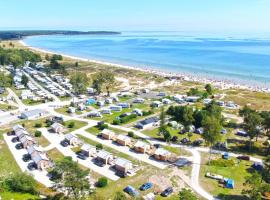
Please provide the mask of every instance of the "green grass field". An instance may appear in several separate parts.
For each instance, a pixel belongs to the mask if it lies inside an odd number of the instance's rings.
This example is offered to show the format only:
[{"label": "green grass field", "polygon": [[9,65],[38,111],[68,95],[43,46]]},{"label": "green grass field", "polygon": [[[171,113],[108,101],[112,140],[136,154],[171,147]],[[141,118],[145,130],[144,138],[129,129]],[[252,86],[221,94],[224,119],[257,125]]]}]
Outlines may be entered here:
[{"label": "green grass field", "polygon": [[[229,158],[234,160],[236,164],[232,167],[222,167],[207,165],[208,154],[204,153],[202,157],[203,159],[200,176],[200,182],[205,190],[206,190],[212,194],[217,196],[221,195],[225,196],[221,199],[228,199],[232,196],[230,195],[240,195],[241,197],[241,193],[244,188],[243,184],[245,181],[245,177],[250,176],[251,166],[252,163],[248,161],[242,161],[238,164],[237,160],[233,158]],[[210,172],[216,174],[221,175],[225,177],[233,179],[235,183],[235,188],[233,189],[228,189],[223,187],[223,185],[219,184],[217,180],[212,179],[205,177],[206,172]],[[239,199],[244,199],[244,197],[242,198]]]},{"label": "green grass field", "polygon": [[[65,124],[65,126],[68,130],[68,132],[71,132],[78,129],[83,127],[87,125],[87,122],[75,120],[69,120],[64,122]],[[69,127],[69,125],[72,123],[74,123],[74,126],[73,127]]]}]

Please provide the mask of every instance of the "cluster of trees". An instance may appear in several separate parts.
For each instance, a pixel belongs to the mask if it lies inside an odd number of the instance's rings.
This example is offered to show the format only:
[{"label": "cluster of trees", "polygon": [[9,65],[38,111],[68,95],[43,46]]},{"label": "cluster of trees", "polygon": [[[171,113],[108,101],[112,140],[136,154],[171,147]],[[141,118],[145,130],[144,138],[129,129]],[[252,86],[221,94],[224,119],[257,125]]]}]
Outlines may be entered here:
[{"label": "cluster of trees", "polygon": [[197,88],[191,88],[187,93],[188,96],[199,96],[203,98],[208,98],[206,97],[210,96],[214,94],[214,89],[211,84],[206,84],[205,87],[205,91],[202,91]]},{"label": "cluster of trees", "polygon": [[37,184],[33,177],[30,175],[25,173],[19,172],[17,173],[12,174],[5,178],[4,179],[0,184],[1,188],[2,188],[8,191],[12,192],[27,193],[35,195],[39,192],[36,190]]},{"label": "cluster of trees", "polygon": [[135,114],[130,114],[132,115],[128,115],[120,118],[119,117],[113,120],[113,124],[115,125],[119,125],[123,123],[126,123],[135,118],[137,118],[137,115]]},{"label": "cluster of trees", "polygon": [[[193,109],[192,107],[186,106],[170,106],[168,110],[167,109],[167,114],[171,116],[174,120],[184,125],[187,130],[190,125],[194,125],[197,128],[202,127],[204,131],[203,132],[202,136],[205,141],[210,147],[210,149],[218,142],[221,140],[221,133],[222,127],[224,123],[224,119],[222,115],[222,109],[221,107],[217,105],[215,101],[212,101],[212,102],[208,104],[202,109],[201,110],[197,109]],[[210,155],[211,157],[211,149],[210,151]]]},{"label": "cluster of trees", "polygon": [[254,138],[256,138],[256,142],[260,135],[265,134],[269,137],[268,138],[270,137],[270,111],[265,111],[259,112],[247,106],[244,106],[243,108],[239,110],[239,115],[243,117],[244,119],[243,127],[245,131],[246,131],[249,137],[250,142],[248,143],[250,144],[249,147],[251,150],[253,142]]},{"label": "cluster of trees", "polygon": [[[96,94],[100,94],[104,89],[109,97],[110,95],[110,93],[114,86],[115,86],[116,82],[114,75],[115,74],[109,71],[104,71],[106,72],[99,72],[93,75],[92,80],[92,86],[95,90]],[[71,81],[70,81],[76,94],[78,95],[81,94],[86,93],[87,88],[90,84],[90,79],[85,73],[79,72],[75,72],[71,77]]]},{"label": "cluster of trees", "polygon": [[3,72],[0,72],[0,87],[5,87],[3,88],[8,87],[10,87],[13,83],[13,78],[11,74],[8,75]]},{"label": "cluster of trees", "polygon": [[90,194],[90,186],[88,177],[89,171],[90,170],[82,170],[77,162],[72,161],[72,157],[66,157],[61,160],[57,162],[56,162],[55,166],[51,172],[52,178],[52,179],[55,183],[54,187],[58,190],[62,190],[66,191],[66,196],[72,199],[76,199],[77,200],[81,199],[85,199],[86,196]]},{"label": "cluster of trees", "polygon": [[76,72],[72,75],[71,76],[70,83],[72,84],[75,94],[79,95],[82,94],[86,93],[87,89],[87,87],[88,87],[90,83],[90,79],[89,78],[85,73],[80,72]]},{"label": "cluster of trees", "polygon": [[115,77],[113,72],[107,71],[102,71],[104,72],[99,72],[94,75],[93,79],[93,83],[92,85],[95,90],[97,94],[99,94],[101,93],[103,89],[105,89],[107,93],[107,96],[110,96],[110,93],[113,88],[116,84],[116,82]]},{"label": "cluster of trees", "polygon": [[32,52],[28,50],[20,49],[8,49],[0,48],[0,65],[7,65],[11,64],[16,67],[22,66],[27,61],[33,62],[34,63],[42,61],[40,55]]},{"label": "cluster of trees", "polygon": [[245,178],[246,180],[244,184],[245,185],[247,189],[245,189],[242,191],[242,195],[243,194],[250,198],[248,199],[256,200],[269,199],[270,195],[269,190],[270,192],[270,156],[267,156],[264,161],[264,167],[262,171],[260,172],[256,171],[251,174],[252,175]]}]

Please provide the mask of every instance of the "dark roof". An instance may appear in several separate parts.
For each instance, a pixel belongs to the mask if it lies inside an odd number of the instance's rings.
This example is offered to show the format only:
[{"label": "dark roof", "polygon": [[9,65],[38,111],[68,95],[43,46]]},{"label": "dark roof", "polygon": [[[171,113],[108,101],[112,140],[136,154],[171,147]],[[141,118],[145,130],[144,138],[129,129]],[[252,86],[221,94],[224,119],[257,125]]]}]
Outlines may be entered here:
[{"label": "dark roof", "polygon": [[150,117],[152,118],[148,118],[139,122],[141,125],[145,125],[153,123],[158,121],[159,120],[158,117]]}]

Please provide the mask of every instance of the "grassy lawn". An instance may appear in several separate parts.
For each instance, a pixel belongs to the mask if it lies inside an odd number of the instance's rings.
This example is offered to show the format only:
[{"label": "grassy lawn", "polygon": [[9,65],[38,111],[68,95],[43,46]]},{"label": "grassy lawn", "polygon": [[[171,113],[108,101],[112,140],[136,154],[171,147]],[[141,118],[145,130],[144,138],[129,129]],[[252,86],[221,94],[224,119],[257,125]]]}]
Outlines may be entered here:
[{"label": "grassy lawn", "polygon": [[[232,195],[240,195],[241,197],[241,193],[244,188],[243,184],[245,181],[245,177],[250,175],[250,168],[252,163],[247,161],[242,161],[238,164],[235,158],[229,158],[235,160],[235,166],[230,167],[226,167],[210,166],[206,164],[208,156],[207,154],[202,154],[203,161],[203,165],[201,167],[200,179],[200,183],[202,184],[204,189],[205,189],[212,194],[217,196],[221,196],[223,195],[222,199],[227,199],[232,198],[231,194]],[[221,175],[225,177],[233,179],[235,183],[235,188],[233,189],[229,189],[225,188],[221,185],[219,185],[218,181],[208,178],[205,177],[206,172],[209,172]],[[239,199],[245,199],[240,197],[239,197]]]},{"label": "grassy lawn", "polygon": [[[65,106],[60,108],[55,109],[56,112],[66,115],[70,115],[70,113],[68,111],[69,106]],[[87,111],[89,111],[91,110],[87,107],[85,111],[81,111],[77,109],[76,109],[75,113],[78,115],[80,115]]]},{"label": "grassy lawn", "polygon": [[[97,188],[96,193],[96,195],[102,199],[113,199],[114,196],[116,192],[121,191],[128,185],[130,185],[137,189],[141,195],[142,196],[154,191],[154,189],[153,188],[149,190],[145,191],[140,191],[139,188],[141,185],[148,181],[151,176],[154,175],[158,174],[162,176],[167,176],[170,171],[168,168],[163,170],[155,168],[154,167],[149,165],[142,166],[142,169],[137,172],[134,176],[130,177],[122,178],[117,181],[109,181],[107,186],[104,188]],[[157,194],[157,199],[162,200],[160,199],[176,200],[179,198],[176,198],[177,195],[170,196],[169,198],[164,198],[158,195]],[[129,200],[132,197],[126,194]],[[90,197],[89,200],[92,199],[96,199]]]},{"label": "grassy lawn", "polygon": [[[0,178],[8,176],[10,174],[20,172],[20,169],[15,160],[7,145],[6,144],[3,139],[3,133],[6,133],[6,131],[2,130],[0,132],[0,151],[1,149],[0,158]],[[16,200],[22,200],[35,199],[39,199],[38,196],[33,195],[29,194],[16,193],[3,190],[2,191],[0,187],[0,193],[3,200],[13,199]],[[45,190],[47,188],[41,187],[43,186],[39,185],[39,189]]]},{"label": "grassy lawn", "polygon": [[9,105],[10,104],[2,104],[1,102],[0,106],[0,110],[6,111],[10,111],[11,110],[17,109],[17,107]]},{"label": "grassy lawn", "polygon": [[[159,131],[158,128],[155,128],[151,130],[146,130],[142,131],[142,133],[151,137],[159,140],[163,140],[163,136],[158,134]],[[188,138],[188,134],[187,133],[183,134],[179,134],[179,130],[175,129],[171,127],[168,127],[168,131],[169,131],[172,137],[175,136],[179,137],[178,138],[178,140],[180,140],[184,138]],[[198,134],[193,133],[191,137],[190,138],[191,141],[193,141],[202,137]]]},{"label": "grassy lawn", "polygon": [[37,105],[43,103],[42,101],[36,101],[29,99],[25,99],[21,101],[24,103],[22,104],[29,105]]},{"label": "grassy lawn", "polygon": [[51,150],[47,151],[47,153],[49,157],[50,158],[55,162],[60,160],[64,158],[64,155],[55,148],[54,148]]},{"label": "grassy lawn", "polygon": [[69,115],[68,111],[68,107],[64,106],[66,107],[63,107],[55,109],[56,112],[67,115],[68,113]]},{"label": "grassy lawn", "polygon": [[[100,131],[97,127],[93,126],[93,127],[88,128],[86,131],[94,135],[97,135],[101,133],[101,129]],[[124,131],[116,128],[113,128],[109,126],[108,129],[116,133],[117,134],[126,134],[128,133]]]},{"label": "grassy lawn", "polygon": [[[71,132],[78,129],[83,127],[87,125],[87,122],[75,120],[69,120],[64,122],[65,124],[65,126],[68,130],[68,132]],[[69,125],[72,123],[74,123],[74,126],[73,127],[69,127]]]},{"label": "grassy lawn", "polygon": [[[122,114],[130,112],[132,112],[135,108],[140,109],[143,111],[147,111],[151,109],[149,105],[147,104],[133,104],[133,107],[131,108],[125,108],[121,110],[123,111],[117,112],[112,112],[111,116],[110,114],[104,114],[102,118],[92,118],[96,120],[101,120],[106,122],[109,123],[113,123],[113,120],[117,117],[118,117]],[[139,116],[137,117],[132,119],[125,123],[122,124],[127,124],[138,120],[142,118],[145,118],[145,116],[139,117]],[[158,110],[156,109],[155,109],[154,112]]]},{"label": "grassy lawn", "polygon": [[[118,156],[124,158],[133,162],[133,164],[138,164],[141,162],[139,161],[134,159],[128,155],[123,153],[111,148],[104,145],[103,144],[103,149],[111,153],[116,156]],[[97,144],[101,144],[90,139],[80,135],[77,136],[86,143],[90,144],[91,145],[96,146]]]},{"label": "grassy lawn", "polygon": [[[27,120],[20,123],[25,125],[24,126],[29,133],[34,136],[35,132],[38,128],[36,126],[37,124],[41,124],[41,127],[46,127],[46,118],[41,118],[43,119],[33,120],[35,121]],[[48,140],[45,137],[41,135],[40,137],[35,137],[36,140],[40,146],[45,147],[49,145],[50,144]]]}]

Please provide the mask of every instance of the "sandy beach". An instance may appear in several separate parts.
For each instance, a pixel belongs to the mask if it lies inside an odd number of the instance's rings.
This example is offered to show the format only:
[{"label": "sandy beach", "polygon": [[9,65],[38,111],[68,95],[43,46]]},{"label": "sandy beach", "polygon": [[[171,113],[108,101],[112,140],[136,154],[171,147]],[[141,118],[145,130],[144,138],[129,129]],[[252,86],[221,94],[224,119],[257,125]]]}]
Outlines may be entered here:
[{"label": "sandy beach", "polygon": [[[236,81],[229,80],[213,79],[208,78],[194,75],[193,74],[175,73],[169,73],[167,72],[150,69],[143,69],[138,67],[134,67],[130,66],[107,62],[91,59],[89,59],[73,56],[68,55],[60,53],[62,56],[68,58],[80,61],[89,62],[105,65],[109,66],[110,67],[117,67],[124,68],[132,70],[136,70],[145,72],[159,75],[159,76],[175,78],[180,79],[186,81],[197,82],[204,83],[202,84],[210,83],[216,87],[222,89],[240,89],[249,90],[253,91],[270,93],[270,88],[264,87],[262,87],[258,85],[250,84],[251,85],[239,83]],[[31,46],[26,44],[23,40],[20,40],[19,43],[24,46],[35,51],[36,51],[48,54],[56,54],[56,52],[54,52],[34,47]]]}]

